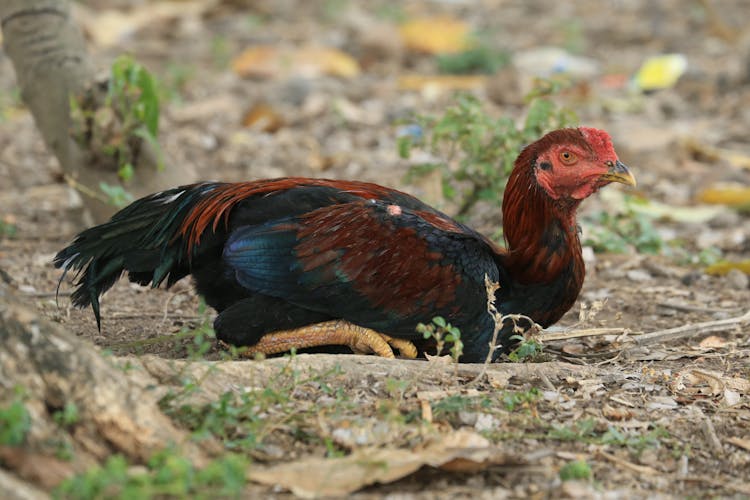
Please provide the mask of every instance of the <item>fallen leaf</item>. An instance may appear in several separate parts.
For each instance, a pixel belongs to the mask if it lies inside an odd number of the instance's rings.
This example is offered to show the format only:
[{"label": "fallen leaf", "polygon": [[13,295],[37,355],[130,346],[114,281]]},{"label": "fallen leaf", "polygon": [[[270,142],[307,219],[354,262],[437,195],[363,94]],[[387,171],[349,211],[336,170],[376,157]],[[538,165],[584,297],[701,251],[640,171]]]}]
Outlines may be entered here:
[{"label": "fallen leaf", "polygon": [[5,468],[14,472],[20,477],[36,485],[49,489],[54,487],[74,473],[73,465],[69,462],[57,458],[21,448],[1,445],[0,450],[0,460]]},{"label": "fallen leaf", "polygon": [[250,128],[270,133],[274,133],[280,129],[284,124],[284,118],[272,107],[268,103],[260,102],[253,105],[246,113],[243,118],[242,123],[244,127]]},{"label": "fallen leaf", "polygon": [[727,406],[733,406],[740,402],[742,396],[738,392],[725,388],[724,391],[724,398]]},{"label": "fallen leaf", "polygon": [[638,88],[645,91],[652,90],[664,89],[673,87],[685,71],[688,65],[687,58],[681,54],[666,54],[648,58],[639,69],[634,77],[634,82]]},{"label": "fallen leaf", "polygon": [[471,47],[469,35],[470,31],[468,25],[461,21],[447,17],[435,17],[411,20],[401,25],[400,32],[404,45],[412,51],[433,54],[458,53]]},{"label": "fallen leaf", "polygon": [[709,161],[725,161],[731,165],[738,168],[750,169],[750,155],[737,151],[714,147],[703,143],[694,138],[690,138],[683,141],[682,145],[690,153],[698,157],[701,157]]},{"label": "fallen leaf", "polygon": [[264,468],[254,467],[248,472],[249,480],[271,486],[280,486],[303,498],[337,497],[348,495],[366,486],[378,483],[384,484],[399,480],[417,471],[424,466],[455,472],[475,472],[493,465],[508,464],[519,465],[527,463],[524,458],[506,453],[491,445],[489,441],[473,431],[462,429],[443,436],[438,440],[421,449],[415,450],[376,448],[359,449],[347,457],[329,458],[311,457]]},{"label": "fallen leaf", "polygon": [[443,355],[432,355],[425,353],[425,356],[429,364],[433,364],[444,365],[449,365],[453,364],[453,359],[449,354]]},{"label": "fallen leaf", "polygon": [[712,335],[702,340],[699,344],[700,347],[706,349],[717,348],[721,348],[725,346],[727,342],[724,338],[718,336]]},{"label": "fallen leaf", "polygon": [[629,409],[623,408],[616,408],[606,403],[602,408],[602,413],[607,419],[612,420],[618,421],[625,420],[632,418],[633,414]]},{"label": "fallen leaf", "polygon": [[267,45],[261,45],[248,48],[232,61],[232,68],[235,73],[242,77],[272,78],[287,77],[291,76],[313,78],[323,75],[335,76],[348,79],[358,76],[360,72],[360,67],[356,60],[349,55],[334,48],[314,47],[309,47],[297,49],[271,46]]},{"label": "fallen leaf", "polygon": [[719,204],[731,206],[737,206],[750,205],[750,187],[731,184],[729,185],[719,185],[708,188],[699,193],[698,200],[704,203],[713,204]]},{"label": "fallen leaf", "polygon": [[681,206],[671,205],[652,200],[644,200],[641,202],[631,203],[627,203],[625,199],[625,193],[618,190],[608,190],[601,193],[602,199],[613,207],[626,207],[636,213],[641,213],[651,217],[660,219],[697,224],[704,224],[726,210],[724,207],[707,205]]},{"label": "fallen leaf", "polygon": [[750,452],[750,439],[735,437],[731,437],[726,439],[726,441],[738,447]]},{"label": "fallen leaf", "polygon": [[133,36],[140,30],[152,24],[170,22],[174,20],[189,17],[200,18],[205,11],[213,7],[214,1],[161,1],[157,2],[145,2],[131,7],[126,10],[116,10],[112,9],[98,10],[89,9],[78,2],[74,3],[74,15],[77,21],[96,46],[100,47],[110,47],[125,39]]},{"label": "fallen leaf", "polygon": [[398,80],[398,87],[400,90],[439,93],[460,90],[475,90],[484,88],[487,82],[487,77],[483,75],[414,75],[408,75],[400,76]]},{"label": "fallen leaf", "polygon": [[737,261],[731,261],[723,260],[706,267],[705,272],[708,274],[718,276],[723,276],[733,269],[737,269],[747,274],[750,274],[750,258],[749,260]]}]

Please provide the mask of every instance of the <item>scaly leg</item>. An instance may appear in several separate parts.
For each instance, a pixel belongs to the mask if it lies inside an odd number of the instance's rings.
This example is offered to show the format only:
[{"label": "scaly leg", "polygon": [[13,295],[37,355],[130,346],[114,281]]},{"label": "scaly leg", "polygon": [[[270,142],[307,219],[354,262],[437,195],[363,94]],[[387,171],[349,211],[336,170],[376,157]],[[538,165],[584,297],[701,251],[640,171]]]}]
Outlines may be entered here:
[{"label": "scaly leg", "polygon": [[265,335],[255,344],[244,350],[243,356],[252,357],[257,353],[270,354],[275,354],[288,351],[294,348],[298,349],[321,346],[342,345],[350,347],[355,353],[374,353],[379,356],[389,358],[395,358],[392,347],[397,348],[404,357],[413,358],[417,357],[417,350],[413,343],[407,340],[395,338],[389,336],[364,327],[358,326],[343,320],[333,320],[293,329],[269,333]]}]

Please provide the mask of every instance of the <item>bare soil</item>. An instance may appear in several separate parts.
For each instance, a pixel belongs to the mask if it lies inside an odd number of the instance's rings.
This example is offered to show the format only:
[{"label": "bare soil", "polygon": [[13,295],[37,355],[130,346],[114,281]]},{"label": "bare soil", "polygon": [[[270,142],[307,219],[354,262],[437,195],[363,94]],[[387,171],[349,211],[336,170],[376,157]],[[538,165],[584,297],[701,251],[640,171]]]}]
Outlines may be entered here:
[{"label": "bare soil", "polygon": [[[196,15],[176,15],[144,24],[134,35],[107,45],[91,36],[91,53],[104,68],[116,53],[133,52],[179,95],[164,105],[161,138],[172,168],[191,163],[203,178],[233,181],[291,175],[367,180],[398,187],[443,204],[429,183],[404,184],[409,161],[399,159],[396,146],[397,122],[414,113],[437,113],[452,101],[451,94],[400,90],[396,78],[404,73],[434,73],[434,60],[387,41],[394,31],[393,11],[412,17],[439,13],[462,19],[511,54],[546,45],[575,47],[598,63],[600,75],[561,99],[579,113],[581,122],[610,130],[621,158],[639,178],[638,195],[676,207],[692,207],[700,190],[718,181],[750,185],[750,169],[724,158],[695,154],[687,139],[750,157],[750,39],[744,28],[748,17],[745,2],[556,2],[411,2],[400,8],[390,2],[220,2]],[[321,409],[326,425],[311,411],[300,418],[322,439],[302,442],[284,425],[271,432],[254,457],[264,468],[326,454],[325,436],[346,456],[364,447],[419,450],[436,435],[471,430],[515,458],[505,463],[490,462],[463,472],[447,472],[426,466],[404,478],[366,487],[358,497],[426,498],[581,497],[750,497],[750,335],[747,324],[708,335],[700,329],[684,338],[633,349],[629,340],[643,333],[740,316],[750,308],[750,289],[746,275],[710,276],[699,262],[685,262],[707,248],[717,248],[726,260],[750,259],[750,217],[725,207],[707,222],[661,218],[654,222],[661,238],[686,251],[678,255],[598,254],[589,258],[585,286],[579,301],[551,333],[610,328],[610,333],[545,342],[548,371],[486,377],[469,386],[477,372],[453,372],[451,367],[429,368],[434,362],[373,360],[371,365],[345,361],[326,383],[342,389],[357,404],[336,416]],[[14,101],[15,80],[10,62],[0,52],[0,219],[18,228],[14,237],[0,237],[0,269],[42,314],[119,357],[188,359],[193,339],[171,337],[208,319],[186,279],[167,292],[119,282],[102,300],[103,329],[99,333],[91,311],[70,308],[68,281],[55,293],[60,274],[51,265],[52,256],[84,227],[80,203],[61,180],[58,166],[46,150],[29,114]],[[240,79],[226,62],[256,42],[289,46],[334,46],[353,53],[364,67],[355,78],[275,76],[262,79]],[[632,74],[647,56],[676,51],[688,56],[688,71],[674,88],[639,96],[601,82]],[[479,94],[491,114],[519,116],[523,109],[493,76]],[[243,113],[261,101],[283,116],[279,130],[272,133],[242,127]],[[590,480],[560,481],[559,469],[575,459],[586,460],[592,471]],[[500,215],[480,207],[470,221],[490,235],[500,223]],[[102,0],[85,3],[85,14],[102,24],[105,11],[130,3]],[[294,393],[299,408],[314,408],[324,395],[319,385]],[[287,496],[286,491],[259,481],[248,487],[247,495]],[[539,389],[539,398],[509,408],[504,396]],[[335,363],[330,356],[303,355],[296,360],[300,367]],[[582,216],[613,207],[597,196],[583,204]],[[410,383],[396,398],[386,382],[393,377]],[[394,421],[415,411],[430,424]],[[216,345],[205,357],[220,360],[224,351]],[[451,409],[445,399],[462,395],[460,408]],[[346,436],[361,431],[364,444]],[[629,438],[616,442],[610,428]],[[133,2],[132,9],[147,9],[147,2]],[[244,361],[248,365],[276,362]]]}]

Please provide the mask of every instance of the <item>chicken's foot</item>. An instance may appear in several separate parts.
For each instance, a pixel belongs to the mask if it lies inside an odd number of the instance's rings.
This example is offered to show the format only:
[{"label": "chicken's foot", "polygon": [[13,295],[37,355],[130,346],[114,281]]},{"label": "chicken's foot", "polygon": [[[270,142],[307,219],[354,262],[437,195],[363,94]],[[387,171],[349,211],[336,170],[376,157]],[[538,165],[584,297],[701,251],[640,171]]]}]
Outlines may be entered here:
[{"label": "chicken's foot", "polygon": [[270,354],[275,354],[295,349],[323,346],[338,345],[348,346],[356,353],[368,354],[373,353],[381,357],[394,358],[393,348],[399,349],[400,354],[408,358],[415,358],[417,354],[417,349],[411,341],[392,337],[361,326],[356,325],[344,320],[333,320],[294,329],[274,332],[265,335],[254,345],[250,346],[243,352],[243,356],[252,357],[257,353]]}]

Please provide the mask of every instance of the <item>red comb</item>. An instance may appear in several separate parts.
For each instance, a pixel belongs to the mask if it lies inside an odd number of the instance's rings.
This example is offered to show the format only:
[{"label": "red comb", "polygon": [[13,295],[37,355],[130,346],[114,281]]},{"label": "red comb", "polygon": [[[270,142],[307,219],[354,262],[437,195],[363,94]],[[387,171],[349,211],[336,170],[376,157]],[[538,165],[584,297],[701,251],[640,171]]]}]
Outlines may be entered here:
[{"label": "red comb", "polygon": [[617,157],[614,151],[610,135],[605,131],[589,127],[580,127],[579,130],[584,136],[587,141],[601,159],[609,156]]}]

